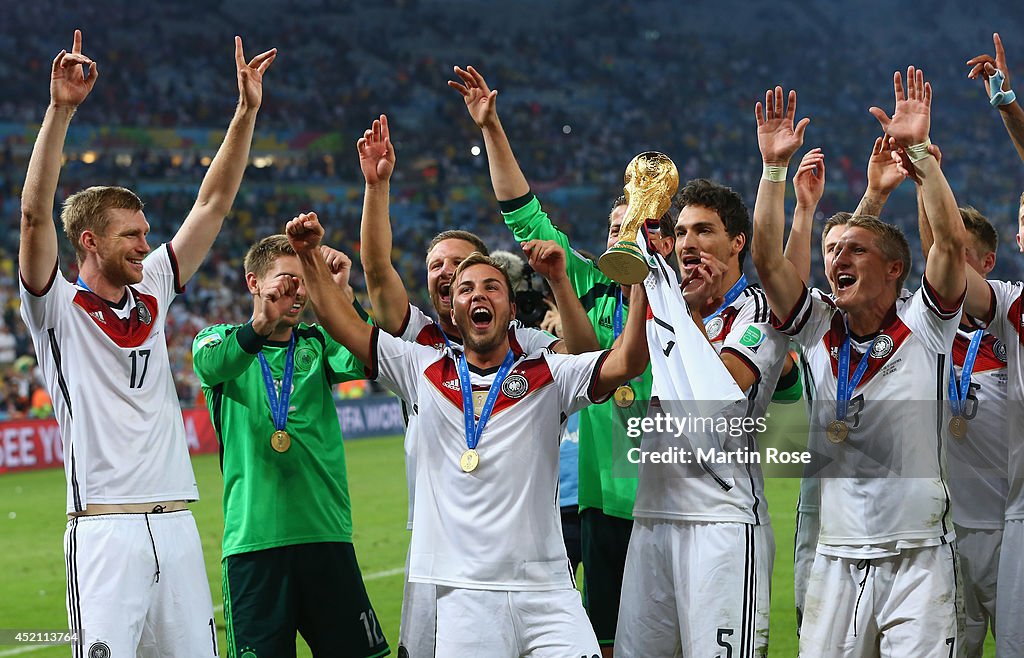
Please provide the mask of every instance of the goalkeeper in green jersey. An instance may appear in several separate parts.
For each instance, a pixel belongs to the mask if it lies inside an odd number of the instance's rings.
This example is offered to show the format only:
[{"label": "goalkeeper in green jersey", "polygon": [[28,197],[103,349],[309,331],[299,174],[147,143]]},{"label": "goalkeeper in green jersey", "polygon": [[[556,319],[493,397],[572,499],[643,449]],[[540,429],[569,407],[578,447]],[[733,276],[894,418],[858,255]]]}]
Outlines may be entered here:
[{"label": "goalkeeper in green jersey", "polygon": [[[365,378],[362,364],[317,326],[298,321],[307,300],[299,262],[285,235],[274,235],[257,242],[244,258],[246,284],[253,297],[252,319],[244,325],[214,325],[198,333],[193,345],[194,369],[200,380],[220,446],[224,483],[223,594],[229,658],[295,656],[296,632],[300,632],[316,656],[367,658],[391,653],[365,589],[352,544],[352,520],[343,442],[331,388],[340,382]],[[348,280],[351,264],[346,255],[323,246],[322,254],[338,286],[354,301]]]}]

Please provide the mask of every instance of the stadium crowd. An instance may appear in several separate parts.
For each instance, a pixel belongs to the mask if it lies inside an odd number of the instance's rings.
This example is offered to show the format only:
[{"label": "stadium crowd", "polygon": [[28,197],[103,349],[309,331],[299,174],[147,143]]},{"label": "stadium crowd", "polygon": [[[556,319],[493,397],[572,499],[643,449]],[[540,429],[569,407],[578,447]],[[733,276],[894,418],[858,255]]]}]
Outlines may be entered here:
[{"label": "stadium crowd", "polygon": [[[829,176],[818,219],[855,206],[866,185],[865,163],[877,126],[867,112],[879,86],[906,51],[895,20],[879,26],[862,14],[836,17],[811,3],[780,2],[770,11],[721,11],[669,2],[528,2],[530,11],[497,10],[505,21],[483,21],[471,14],[448,20],[467,3],[391,0],[370,10],[316,0],[257,3],[262,20],[248,29],[247,40],[275,45],[286,55],[278,64],[282,79],[264,103],[262,130],[310,136],[310,148],[260,153],[258,143],[230,221],[239,229],[224,235],[173,317],[172,352],[183,402],[193,402],[198,389],[189,362],[189,337],[210,321],[236,322],[247,313],[239,284],[245,247],[312,202],[332,222],[326,241],[355,256],[361,190],[353,144],[368,119],[386,110],[400,136],[395,146],[408,165],[395,172],[395,263],[406,281],[423,281],[422,244],[442,227],[464,226],[498,248],[515,248],[492,201],[486,197],[487,171],[475,131],[445,85],[453,65],[484,51],[489,78],[501,90],[507,130],[517,138],[517,153],[553,219],[580,245],[597,252],[601,243],[575,225],[592,225],[619,191],[622,168],[636,152],[650,148],[670,154],[684,179],[703,175],[733,187],[752,206],[758,157],[747,128],[753,91],[778,81],[801,84],[801,108],[815,120],[815,144],[825,150]],[[77,120],[92,127],[219,130],[217,120],[230,110],[229,97],[218,93],[222,52],[193,44],[228,43],[242,10],[238,3],[180,2],[158,9],[121,0],[63,15],[52,0],[43,0],[7,16],[8,28],[0,38],[0,71],[7,91],[0,103],[0,122],[7,140],[0,148],[0,208],[11,220],[18,215],[21,182],[45,89],[37,80],[55,50],[51,39],[80,25],[90,32],[94,56],[106,65],[104,86]],[[914,47],[940,98],[935,118],[950,184],[997,223],[1001,256],[1012,254],[1016,201],[1024,180],[1014,152],[997,134],[1002,129],[947,44],[986,44],[991,27],[948,1],[922,17],[931,29]],[[99,148],[89,154],[71,145],[58,196],[99,179],[141,190],[157,244],[185,214],[212,152],[145,145]],[[15,232],[0,235],[0,294],[7,334],[14,335],[16,356],[31,355],[31,345],[16,319]],[[912,234],[916,219],[914,192],[905,186],[890,198],[885,217]],[[29,413],[18,374],[6,369],[2,414]],[[800,43],[766,51],[755,46],[766,33],[800,28]],[[1021,279],[1021,259],[1002,257],[994,274],[1004,279]],[[851,36],[872,57],[850,57]],[[1001,29],[1012,35],[1021,24],[1012,12]],[[188,70],[178,67],[174,52],[190,52]],[[386,30],[351,29],[357,22],[387,25]],[[115,36],[130,27],[135,38],[127,42]],[[53,29],[32,30],[45,16]],[[66,243],[61,262],[74,264]],[[424,301],[425,291],[412,289],[413,300]],[[822,271],[817,252],[811,272]],[[191,19],[202,8],[204,21]]]}]

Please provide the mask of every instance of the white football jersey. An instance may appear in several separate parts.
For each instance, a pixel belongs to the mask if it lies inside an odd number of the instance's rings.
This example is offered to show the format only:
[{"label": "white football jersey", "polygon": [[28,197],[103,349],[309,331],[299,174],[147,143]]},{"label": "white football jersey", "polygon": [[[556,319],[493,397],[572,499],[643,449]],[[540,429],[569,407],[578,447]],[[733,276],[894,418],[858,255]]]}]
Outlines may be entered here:
[{"label": "white football jersey", "polygon": [[1024,417],[1024,363],[1022,359],[1022,342],[1024,338],[1024,316],[1022,312],[1022,294],[1024,290],[1024,283],[1016,282],[989,281],[993,296],[993,319],[987,329],[1002,342],[1006,350],[1007,372],[1006,410],[1008,417],[1007,434],[1013,434],[1012,438],[1008,438],[1008,463],[1009,489],[1005,515],[1006,520],[1024,520],[1024,442],[1020,438],[1021,421]]},{"label": "white football jersey", "polygon": [[[746,460],[726,464],[711,464],[714,474],[707,472],[697,463],[667,464],[644,461],[639,464],[639,481],[634,516],[642,518],[661,518],[708,522],[769,523],[761,464]],[[734,354],[756,374],[756,380],[746,392],[746,398],[726,407],[721,415],[727,419],[762,418],[770,402],[787,353],[788,339],[770,326],[770,310],[763,291],[758,286],[750,285],[716,317],[706,324],[707,337],[717,352]],[[736,431],[719,434],[723,451],[738,454],[757,453],[757,432]],[[674,446],[693,452],[685,437],[677,438],[672,431],[667,433],[645,433],[641,445],[642,451],[663,451]],[[655,321],[648,319],[647,328],[651,345],[663,344],[658,337],[659,329]],[[658,400],[652,400],[648,410],[648,419],[666,411]]]},{"label": "white football jersey", "polygon": [[[569,415],[594,402],[592,389],[607,352],[596,352],[575,356],[541,352],[528,355],[514,348],[515,362],[500,391],[491,416],[477,446],[479,464],[471,473],[462,472],[459,459],[467,449],[461,388],[454,351],[447,347],[441,351],[401,340],[375,329],[372,348],[374,362],[367,365],[378,381],[418,408],[417,452],[414,526],[410,551],[409,580],[470,589],[539,591],[573,587],[562,535],[558,502],[559,438]],[[497,369],[480,371],[470,368],[475,404],[482,404]]]},{"label": "white football jersey", "polygon": [[[398,336],[403,340],[431,347],[440,350],[448,346],[461,351],[461,337],[446,336],[436,321],[414,305],[410,304],[403,329]],[[403,416],[406,422],[406,431],[404,439],[405,461],[407,481],[408,503],[407,530],[413,528],[415,478],[416,459],[415,448],[417,444],[415,436],[418,423],[418,414],[415,405],[409,405],[403,398],[402,403]],[[509,343],[528,355],[553,346],[560,339],[548,333],[534,328],[524,328],[518,321],[514,320],[509,324]]]},{"label": "white football jersey", "polygon": [[[951,434],[947,446],[949,484],[953,505],[954,520],[958,526],[974,529],[998,530],[1003,528],[1006,503],[1008,494],[1007,465],[1009,446],[1006,418],[1007,352],[1003,342],[988,333],[981,340],[963,410],[967,423],[967,435],[959,439]],[[958,385],[965,357],[974,331],[957,331],[952,353]]]},{"label": "white football jersey", "polygon": [[802,346],[811,380],[806,387],[813,392],[809,446],[821,468],[819,553],[850,558],[895,556],[903,549],[935,545],[953,540],[951,502],[945,480],[945,444],[947,440],[949,357],[961,309],[942,309],[926,281],[914,295],[898,300],[875,337],[851,337],[850,373],[854,372],[862,357],[870,360],[858,387],[852,391],[846,421],[849,431],[845,440],[834,444],[826,438],[826,428],[836,417],[838,355],[847,333],[844,315],[821,290],[806,290],[789,316],[776,325]]},{"label": "white football jersey", "polygon": [[89,504],[118,504],[198,499],[198,493],[189,457],[182,416],[170,368],[164,332],[168,306],[180,289],[176,262],[170,245],[162,245],[144,259],[143,281],[129,288],[121,305],[114,307],[90,291],[64,280],[56,264],[51,282],[41,291],[30,291],[20,282],[21,312],[32,337],[63,440],[67,483],[67,512],[83,512]]}]

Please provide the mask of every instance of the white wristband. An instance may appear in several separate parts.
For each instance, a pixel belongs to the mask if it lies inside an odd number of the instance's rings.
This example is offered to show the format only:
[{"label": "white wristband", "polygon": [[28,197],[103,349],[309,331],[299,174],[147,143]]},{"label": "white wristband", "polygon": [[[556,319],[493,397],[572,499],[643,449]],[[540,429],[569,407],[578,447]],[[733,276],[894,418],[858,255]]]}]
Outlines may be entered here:
[{"label": "white wristband", "polygon": [[786,182],[787,178],[788,168],[787,166],[773,166],[766,163],[763,166],[762,179],[772,182]]},{"label": "white wristband", "polygon": [[917,162],[927,158],[930,154],[928,149],[931,145],[930,139],[926,139],[924,142],[906,147],[905,149],[911,162]]}]

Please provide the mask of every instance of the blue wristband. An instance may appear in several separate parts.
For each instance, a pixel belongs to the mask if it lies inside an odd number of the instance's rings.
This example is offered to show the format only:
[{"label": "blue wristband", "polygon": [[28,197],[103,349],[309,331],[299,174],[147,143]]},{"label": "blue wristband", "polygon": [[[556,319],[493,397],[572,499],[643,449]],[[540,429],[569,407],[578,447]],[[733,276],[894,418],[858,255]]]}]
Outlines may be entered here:
[{"label": "blue wristband", "polygon": [[1012,104],[1016,99],[1015,92],[1011,89],[1006,91],[1000,90],[1005,79],[1005,74],[1001,71],[997,69],[993,75],[989,77],[990,100],[990,104],[995,107]]}]

